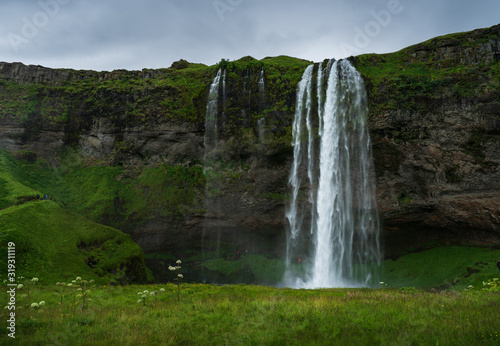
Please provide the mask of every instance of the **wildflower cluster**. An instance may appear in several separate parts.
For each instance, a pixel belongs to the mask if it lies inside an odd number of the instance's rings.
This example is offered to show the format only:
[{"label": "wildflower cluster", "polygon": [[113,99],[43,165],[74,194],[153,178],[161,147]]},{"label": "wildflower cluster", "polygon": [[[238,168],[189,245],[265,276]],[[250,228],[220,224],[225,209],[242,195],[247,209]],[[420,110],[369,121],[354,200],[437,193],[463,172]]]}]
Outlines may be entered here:
[{"label": "wildflower cluster", "polygon": [[491,279],[486,282],[483,281],[483,286],[485,286],[483,289],[487,291],[496,292],[500,292],[500,282],[499,278],[495,278]]},{"label": "wildflower cluster", "polygon": [[[171,271],[175,271],[174,272],[181,269],[181,268],[180,264],[182,263],[181,260],[177,260],[176,262],[177,266],[169,266],[169,268],[167,268]],[[174,279],[177,281],[183,278],[183,275],[179,273],[178,273],[176,278]]]},{"label": "wildflower cluster", "polygon": [[31,308],[38,309],[44,306],[45,305],[45,301],[41,301],[38,303],[31,303]]},{"label": "wildflower cluster", "polygon": [[140,299],[136,302],[139,303],[143,303],[144,307],[146,304],[147,297],[154,298],[154,304],[156,304],[156,299],[157,295],[161,294],[166,291],[164,290],[166,289],[160,288],[159,291],[151,291],[145,290],[137,293],[140,297]]},{"label": "wildflower cluster", "polygon": [[60,295],[61,299],[60,303],[62,306],[63,292],[63,287],[69,287],[71,288],[76,287],[73,301],[75,306],[75,308],[80,298],[82,303],[81,308],[82,313],[87,302],[93,300],[89,297],[88,297],[91,292],[90,290],[86,289],[86,286],[94,284],[95,280],[89,280],[91,281],[84,280],[83,281],[81,277],[77,277],[68,284],[58,282],[56,285],[60,287]]}]

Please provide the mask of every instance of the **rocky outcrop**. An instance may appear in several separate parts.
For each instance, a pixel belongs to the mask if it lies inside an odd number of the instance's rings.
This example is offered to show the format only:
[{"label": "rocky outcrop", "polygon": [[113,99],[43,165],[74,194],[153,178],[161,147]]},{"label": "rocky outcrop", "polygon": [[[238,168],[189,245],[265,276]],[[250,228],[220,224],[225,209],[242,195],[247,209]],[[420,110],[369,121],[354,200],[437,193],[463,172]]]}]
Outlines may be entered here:
[{"label": "rocky outcrop", "polygon": [[500,25],[498,25],[490,28],[480,29],[465,33],[459,36],[455,35],[449,35],[435,38],[420,44],[410,47],[413,51],[411,55],[414,61],[451,61],[461,64],[486,64],[500,60],[500,38],[498,35]]},{"label": "rocky outcrop", "polygon": [[[0,79],[11,81],[21,84],[28,84],[37,83],[53,85],[63,85],[68,82],[80,80],[88,80],[93,79],[104,80],[124,78],[137,78],[150,79],[162,77],[169,73],[167,69],[144,69],[139,71],[116,70],[111,72],[105,71],[100,72],[87,70],[59,69],[54,69],[45,67],[38,65],[25,65],[20,62],[9,63],[5,62],[0,62]],[[190,64],[184,60],[173,62],[172,69],[186,68]]]}]

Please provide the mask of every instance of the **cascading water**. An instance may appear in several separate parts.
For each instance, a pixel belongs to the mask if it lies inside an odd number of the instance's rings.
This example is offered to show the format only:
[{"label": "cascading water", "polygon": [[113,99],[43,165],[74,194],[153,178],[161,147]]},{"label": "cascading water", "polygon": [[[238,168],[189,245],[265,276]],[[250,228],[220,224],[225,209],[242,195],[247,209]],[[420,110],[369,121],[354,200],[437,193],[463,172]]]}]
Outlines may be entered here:
[{"label": "cascading water", "polygon": [[[260,98],[260,111],[263,111],[265,107],[265,86],[264,73],[264,69],[262,68],[259,81],[258,82],[258,87]],[[266,124],[265,117],[261,117],[263,118],[258,119],[257,123],[258,127],[259,142],[264,144],[265,136],[265,126]]]},{"label": "cascading water", "polygon": [[376,281],[380,263],[379,224],[376,204],[370,140],[367,125],[367,98],[361,76],[347,60],[336,61],[331,60],[324,69],[321,63],[316,70],[313,64],[306,69],[298,86],[296,109],[293,128],[294,159],[290,175],[291,196],[286,215],[289,225],[287,248],[287,267],[284,279],[285,286],[314,288],[319,287],[345,287],[368,286]]},{"label": "cascading water", "polygon": [[[204,143],[205,148],[204,159],[204,167],[203,171],[206,179],[205,192],[205,213],[201,243],[203,257],[210,257],[220,252],[220,230],[216,222],[217,216],[217,211],[220,206],[218,202],[210,198],[213,186],[217,184],[217,179],[213,176],[214,166],[214,162],[217,156],[217,145],[219,137],[219,91],[222,78],[223,96],[223,103],[225,100],[225,75],[220,68],[210,87],[207,103],[206,111]],[[208,279],[203,269],[202,274],[202,280],[205,281]]]},{"label": "cascading water", "polygon": [[[204,137],[205,153],[205,160],[206,162],[210,154],[215,148],[217,143],[218,133],[218,110],[219,88],[221,77],[222,70],[220,68],[210,87],[207,104],[205,124],[205,133]],[[225,82],[224,85],[225,88]]]}]

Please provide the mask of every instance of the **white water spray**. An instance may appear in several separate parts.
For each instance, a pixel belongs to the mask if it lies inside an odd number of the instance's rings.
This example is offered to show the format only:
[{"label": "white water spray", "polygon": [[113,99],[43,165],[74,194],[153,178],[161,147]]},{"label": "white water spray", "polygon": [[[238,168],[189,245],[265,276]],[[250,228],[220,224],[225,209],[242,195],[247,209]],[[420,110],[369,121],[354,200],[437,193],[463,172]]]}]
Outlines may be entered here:
[{"label": "white water spray", "polygon": [[[293,126],[294,159],[290,175],[291,198],[286,215],[289,225],[287,248],[287,267],[284,280],[285,285],[295,287],[346,287],[369,286],[376,278],[380,260],[378,215],[376,205],[370,141],[367,126],[366,92],[360,75],[347,60],[337,61],[331,60],[325,70],[320,63],[316,76],[316,95],[313,95],[314,65],[307,67],[298,86],[296,110]],[[329,73],[325,92],[323,73]],[[306,226],[302,224],[304,219],[310,219]],[[301,178],[307,174],[307,183]],[[315,111],[318,118],[312,117]]]}]

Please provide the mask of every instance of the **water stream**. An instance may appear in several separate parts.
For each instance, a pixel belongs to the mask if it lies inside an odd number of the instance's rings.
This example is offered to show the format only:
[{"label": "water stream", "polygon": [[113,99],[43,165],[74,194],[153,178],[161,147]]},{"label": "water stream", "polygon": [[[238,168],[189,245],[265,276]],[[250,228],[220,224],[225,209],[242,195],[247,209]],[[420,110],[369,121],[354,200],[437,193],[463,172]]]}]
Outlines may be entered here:
[{"label": "water stream", "polygon": [[358,71],[346,60],[337,61],[331,60],[326,67],[311,65],[306,69],[298,86],[292,143],[294,150],[294,158],[289,178],[290,198],[286,214],[289,226],[287,244],[287,267],[284,279],[285,286],[314,288],[321,287],[350,287],[369,286],[378,280],[378,269],[380,264],[379,223],[375,197],[374,179],[370,140],[367,125],[368,116],[367,97],[362,79]]}]

